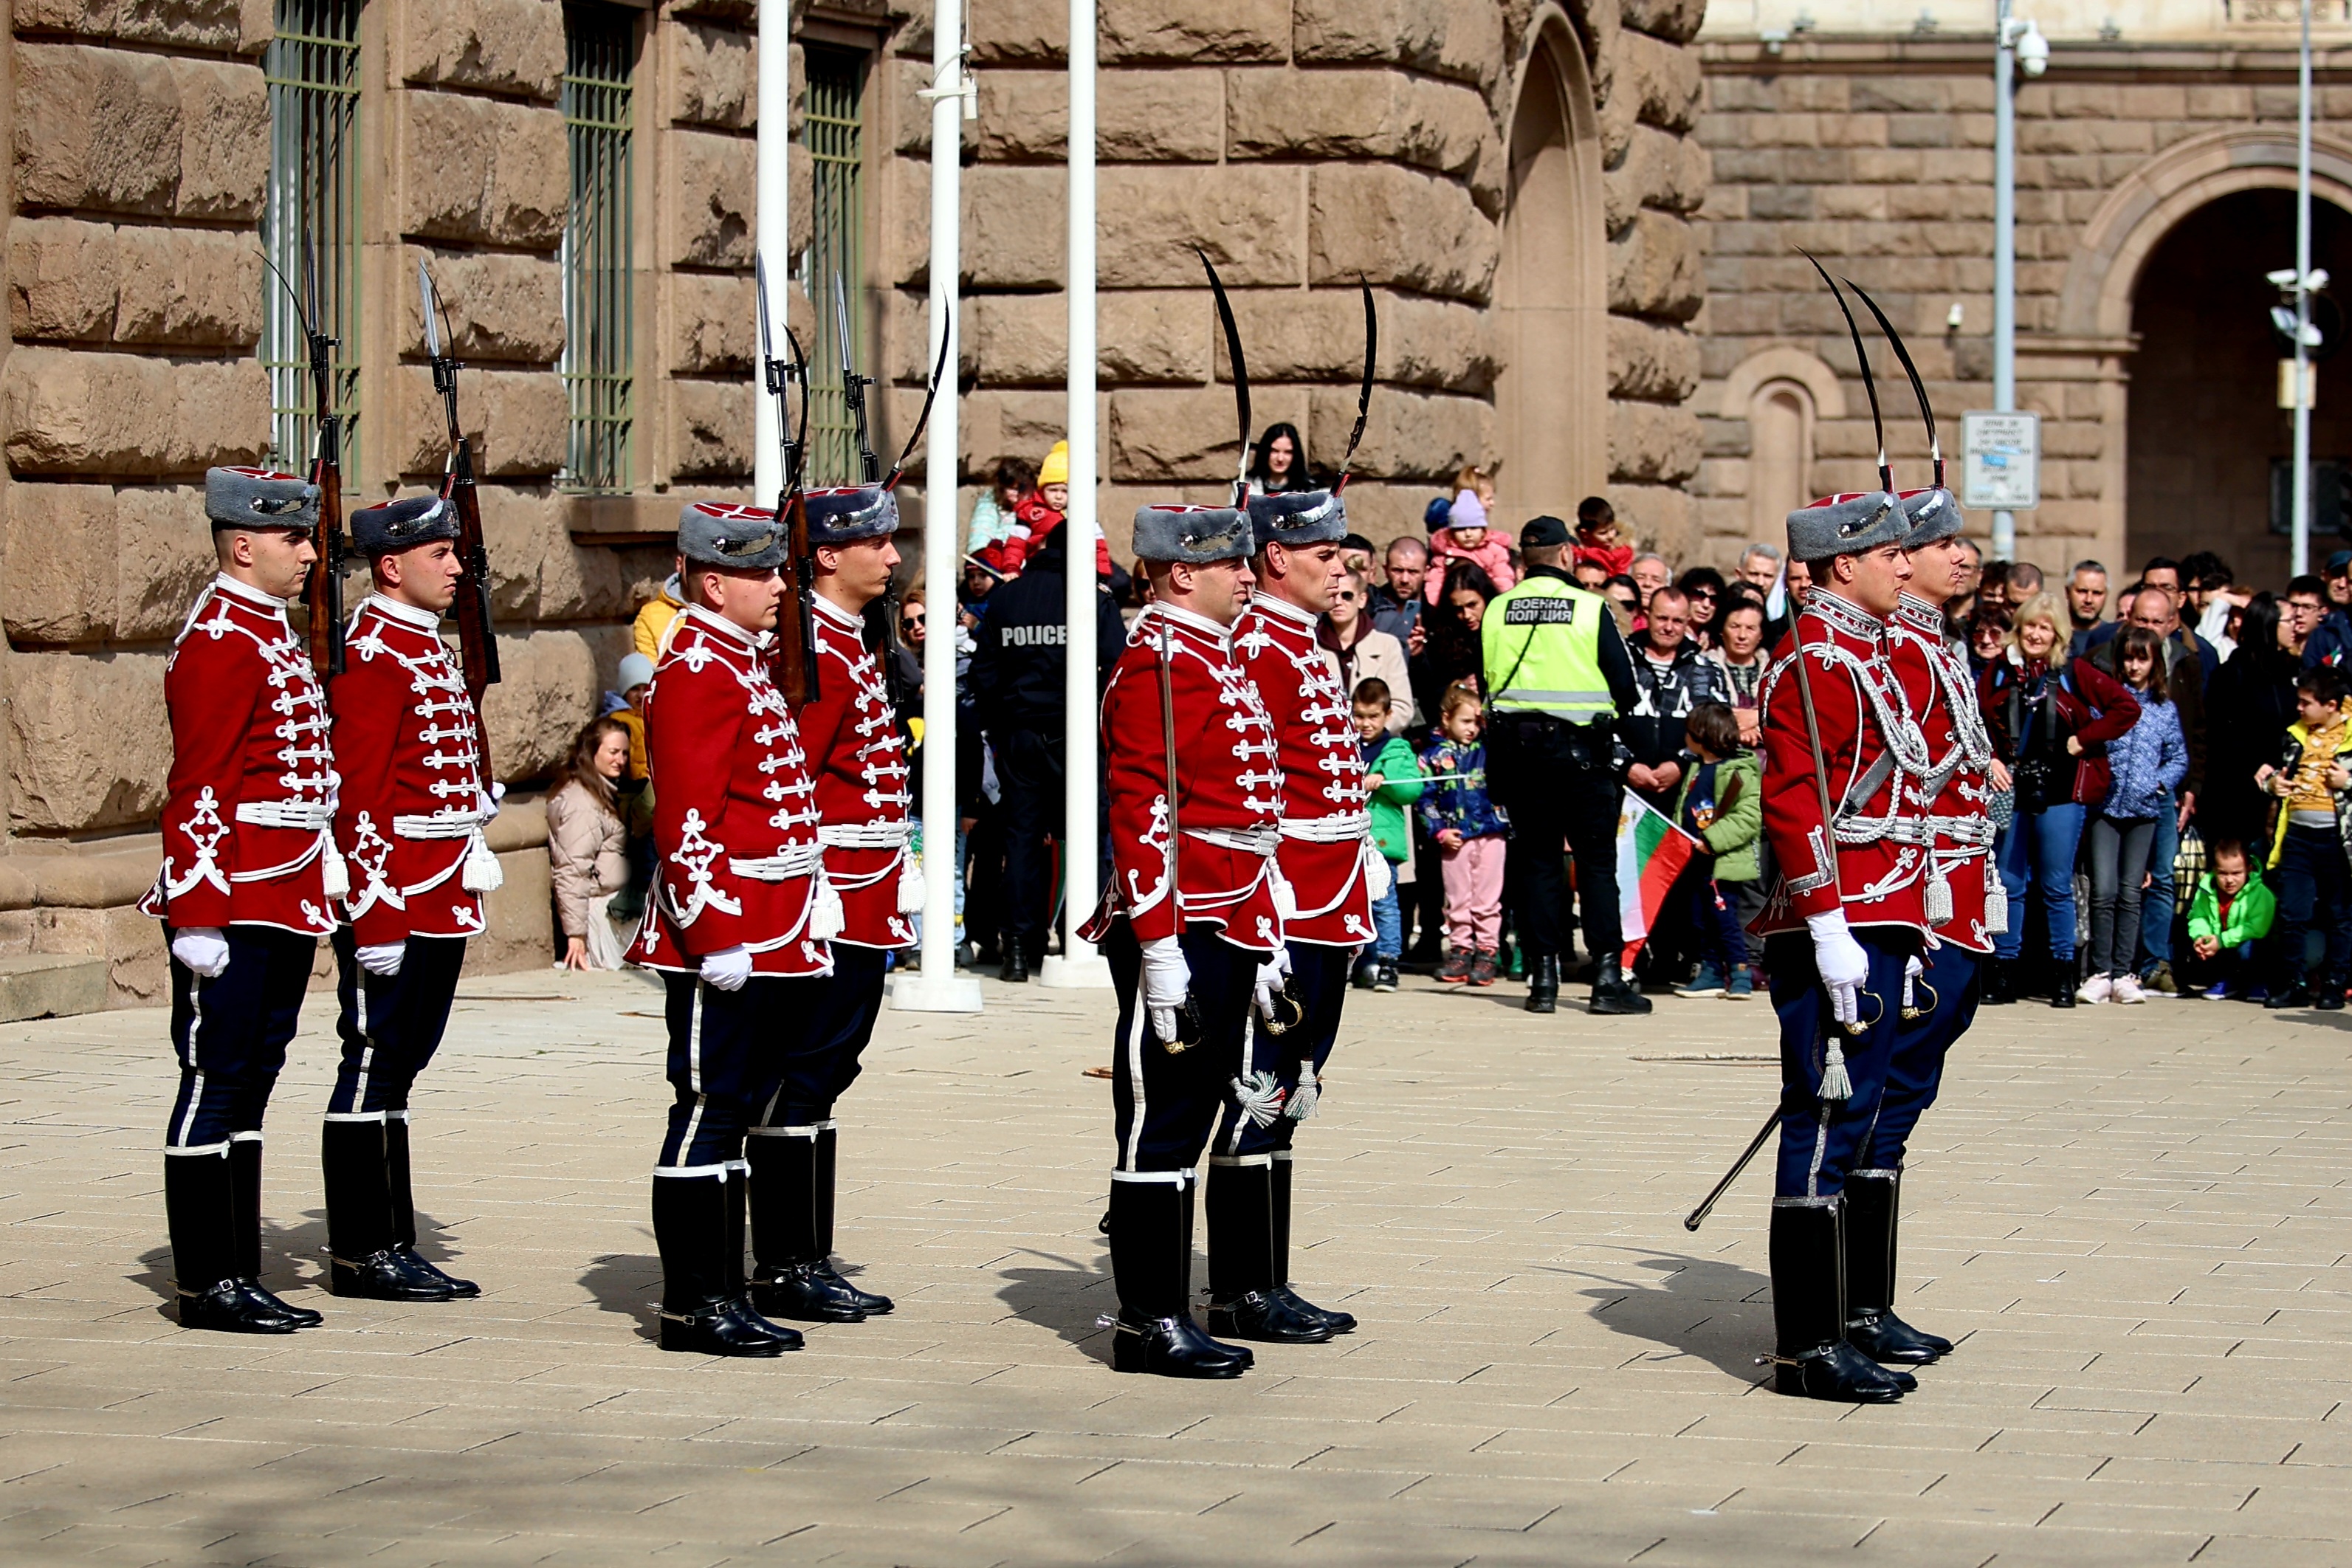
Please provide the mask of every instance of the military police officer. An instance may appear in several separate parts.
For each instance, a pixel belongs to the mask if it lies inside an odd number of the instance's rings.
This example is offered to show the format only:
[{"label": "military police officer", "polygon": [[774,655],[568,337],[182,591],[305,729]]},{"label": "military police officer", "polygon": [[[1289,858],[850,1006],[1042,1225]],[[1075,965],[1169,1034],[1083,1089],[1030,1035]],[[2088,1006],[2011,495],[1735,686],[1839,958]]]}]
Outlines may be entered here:
[{"label": "military police officer", "polygon": [[1508,868],[1519,896],[1517,922],[1528,958],[1528,1012],[1554,1012],[1568,922],[1568,892],[1559,850],[1565,837],[1573,855],[1587,942],[1598,964],[1589,1008],[1594,1014],[1647,1014],[1652,1005],[1623,974],[1615,861],[1622,785],[1613,724],[1637,699],[1632,663],[1605,599],[1576,585],[1567,568],[1572,536],[1565,521],[1547,515],[1531,520],[1520,532],[1527,576],[1487,605],[1482,627],[1488,770],[1495,792],[1514,822]]}]

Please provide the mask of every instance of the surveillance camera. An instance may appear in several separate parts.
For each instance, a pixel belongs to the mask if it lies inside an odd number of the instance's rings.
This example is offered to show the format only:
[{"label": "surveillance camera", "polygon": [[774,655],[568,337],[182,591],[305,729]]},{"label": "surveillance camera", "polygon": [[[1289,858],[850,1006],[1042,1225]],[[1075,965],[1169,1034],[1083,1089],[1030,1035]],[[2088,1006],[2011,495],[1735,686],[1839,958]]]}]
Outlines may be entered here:
[{"label": "surveillance camera", "polygon": [[1952,303],[1948,313],[1946,323],[1948,331],[1957,331],[1961,328],[1964,319],[1963,304],[1957,302]]},{"label": "surveillance camera", "polygon": [[2272,271],[2266,274],[2266,280],[2274,287],[2284,290],[2292,289],[2295,278],[2294,268],[2289,268]]},{"label": "surveillance camera", "polygon": [[2030,19],[2016,45],[2017,63],[2028,78],[2038,79],[2046,71],[2051,52],[2049,43]]}]

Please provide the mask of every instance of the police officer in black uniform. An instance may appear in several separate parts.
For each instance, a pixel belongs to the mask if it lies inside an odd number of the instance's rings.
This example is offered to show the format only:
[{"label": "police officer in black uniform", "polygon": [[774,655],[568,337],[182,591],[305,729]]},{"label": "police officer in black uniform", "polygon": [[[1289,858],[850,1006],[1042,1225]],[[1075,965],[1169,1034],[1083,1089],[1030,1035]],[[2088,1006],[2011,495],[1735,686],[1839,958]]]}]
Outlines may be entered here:
[{"label": "police officer in black uniform", "polygon": [[[993,754],[1004,810],[1006,907],[1003,919],[1003,979],[1024,983],[1044,954],[1051,896],[1046,837],[1060,835],[1064,796],[1063,754],[1066,743],[1066,524],[1051,531],[1018,577],[991,592],[969,675],[985,738]],[[1096,598],[1098,686],[1126,645],[1124,625],[1111,595],[1098,586]],[[1091,890],[1099,880],[1090,872],[1076,884]]]},{"label": "police officer in black uniform", "polygon": [[1507,855],[1508,876],[1518,890],[1519,931],[1528,952],[1528,1012],[1556,1010],[1560,953],[1567,945],[1568,888],[1560,860],[1563,837],[1573,855],[1587,939],[1597,966],[1589,1010],[1597,1014],[1646,1014],[1651,1004],[1621,971],[1622,935],[1615,873],[1616,833],[1623,790],[1624,759],[1614,731],[1615,719],[1632,709],[1636,694],[1632,661],[1603,599],[1576,585],[1567,567],[1572,535],[1560,519],[1542,515],[1523,527],[1520,542],[1527,570],[1522,582],[1490,603],[1483,626],[1488,771],[1494,793],[1511,816],[1514,831]]}]

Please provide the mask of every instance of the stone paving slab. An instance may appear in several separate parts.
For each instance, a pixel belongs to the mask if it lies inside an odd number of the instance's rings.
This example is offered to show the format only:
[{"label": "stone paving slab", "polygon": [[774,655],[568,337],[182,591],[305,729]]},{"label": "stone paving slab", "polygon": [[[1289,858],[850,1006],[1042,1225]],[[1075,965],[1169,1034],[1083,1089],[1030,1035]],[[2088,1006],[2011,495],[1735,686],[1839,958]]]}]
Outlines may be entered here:
[{"label": "stone paving slab", "polygon": [[1771,1102],[1768,1006],[1663,998],[1649,1020],[1526,1016],[1514,989],[1353,997],[1322,1115],[1302,1135],[1295,1278],[1365,1324],[1329,1347],[1260,1347],[1258,1370],[1228,1385],[1122,1379],[1105,1365],[1107,1084],[1081,1075],[1108,1048],[1108,997],[989,985],[979,1018],[886,1015],[864,1077],[843,1106],[842,1249],[901,1310],[866,1326],[810,1329],[806,1352],[762,1364],[663,1356],[650,1343],[658,1268],[644,1210],[666,1091],[656,992],[636,976],[539,973],[467,981],[446,1048],[415,1097],[419,1198],[446,1262],[486,1286],[481,1301],[433,1307],[337,1302],[321,1292],[316,1127],[331,1069],[329,1013],[314,999],[272,1115],[266,1249],[271,1282],[330,1322],[289,1340],[184,1334],[165,1313],[158,1136],[173,1082],[160,1012],[0,1025],[0,1552],[25,1563],[1753,1563],[2301,1565],[2352,1559],[2352,1392],[2347,1025],[2201,1003],[1983,1013],[1911,1153],[1905,1312],[1961,1342],[1902,1405],[1862,1410],[1778,1398],[1751,1361],[1769,1342],[1761,1160],[1696,1236],[1679,1224]]}]

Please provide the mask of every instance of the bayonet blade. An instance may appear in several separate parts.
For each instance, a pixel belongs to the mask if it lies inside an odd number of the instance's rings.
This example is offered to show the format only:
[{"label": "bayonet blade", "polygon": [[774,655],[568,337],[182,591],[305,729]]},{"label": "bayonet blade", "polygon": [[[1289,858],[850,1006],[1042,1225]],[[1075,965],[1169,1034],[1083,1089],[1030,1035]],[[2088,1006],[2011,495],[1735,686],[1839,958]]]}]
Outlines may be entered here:
[{"label": "bayonet blade", "polygon": [[424,325],[429,357],[436,361],[443,357],[436,308],[436,296],[424,259],[417,263],[419,289]]},{"label": "bayonet blade", "polygon": [[763,361],[772,362],[775,359],[770,317],[770,303],[763,256],[755,255],[755,285],[757,291],[757,318],[761,353]]}]

